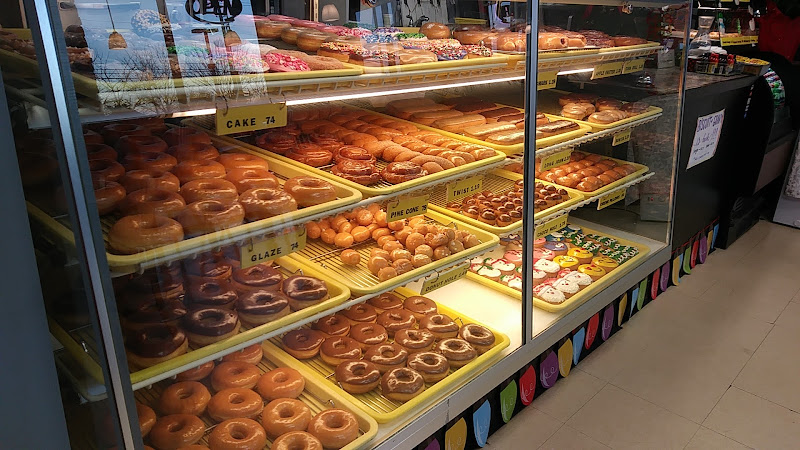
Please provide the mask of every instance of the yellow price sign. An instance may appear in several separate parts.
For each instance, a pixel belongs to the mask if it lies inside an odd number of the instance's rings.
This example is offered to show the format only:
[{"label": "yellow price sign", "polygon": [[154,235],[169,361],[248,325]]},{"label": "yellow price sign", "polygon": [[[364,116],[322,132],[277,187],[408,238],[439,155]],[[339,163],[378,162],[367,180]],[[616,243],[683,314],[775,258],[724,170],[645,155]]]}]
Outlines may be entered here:
[{"label": "yellow price sign", "polygon": [[395,221],[410,217],[424,214],[427,212],[427,208],[429,201],[429,195],[422,195],[418,196],[404,197],[393,201],[389,201],[386,212],[387,216],[387,221]]},{"label": "yellow price sign", "polygon": [[597,210],[601,210],[607,207],[624,199],[625,198],[627,189],[619,189],[619,190],[611,192],[600,197],[598,203]]},{"label": "yellow price sign", "polygon": [[455,182],[447,184],[447,202],[451,202],[476,193],[481,191],[483,186],[483,176],[478,175]]},{"label": "yellow price sign", "polygon": [[539,72],[537,75],[537,91],[542,90],[551,89],[555,87],[557,82],[557,71],[550,71],[548,72]]},{"label": "yellow price sign", "polygon": [[563,229],[567,225],[568,219],[568,214],[564,214],[560,216],[543,223],[543,224],[535,226],[535,240],[546,236],[556,231]]},{"label": "yellow price sign", "polygon": [[758,42],[758,36],[723,36],[719,39],[722,46],[732,46],[739,45],[754,44]]},{"label": "yellow price sign", "polygon": [[645,58],[641,58],[639,59],[631,60],[624,62],[622,73],[625,74],[638,72],[644,70]]},{"label": "yellow price sign", "polygon": [[246,268],[278,258],[303,249],[306,244],[306,232],[305,227],[300,227],[300,229],[294,228],[287,232],[275,235],[250,244],[246,244],[240,247],[240,259],[242,268]]},{"label": "yellow price sign", "polygon": [[286,126],[287,122],[287,106],[283,103],[268,103],[270,104],[252,105],[228,108],[218,108],[216,112],[216,131],[218,135],[225,135],[253,131]]},{"label": "yellow price sign", "polygon": [[613,135],[612,146],[617,146],[629,142],[631,138],[631,134],[632,130],[630,128],[626,130]]},{"label": "yellow price sign", "polygon": [[469,268],[469,264],[461,264],[463,265],[458,265],[438,274],[438,276],[425,280],[420,290],[420,295],[424,295],[429,293],[464,277],[467,273]]},{"label": "yellow price sign", "polygon": [[567,149],[559,152],[554,153],[545,157],[541,158],[540,170],[543,171],[568,163],[570,159],[572,151],[571,149]]},{"label": "yellow price sign", "polygon": [[608,63],[600,64],[593,69],[592,79],[597,79],[621,75],[623,72],[623,62],[612,62]]}]

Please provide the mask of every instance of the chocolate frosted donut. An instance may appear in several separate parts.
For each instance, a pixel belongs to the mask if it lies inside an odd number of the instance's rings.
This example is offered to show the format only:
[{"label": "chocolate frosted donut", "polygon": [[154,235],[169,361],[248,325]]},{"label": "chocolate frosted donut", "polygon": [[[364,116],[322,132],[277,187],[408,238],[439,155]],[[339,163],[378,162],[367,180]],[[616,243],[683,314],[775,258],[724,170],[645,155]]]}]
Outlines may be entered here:
[{"label": "chocolate frosted donut", "polygon": [[162,302],[151,300],[153,301],[143,303],[140,308],[125,317],[125,324],[127,329],[135,330],[153,324],[162,324],[177,325],[179,320],[186,315],[187,311],[183,304],[177,300]]},{"label": "chocolate frosted donut", "polygon": [[232,283],[235,289],[240,292],[259,290],[280,290],[284,276],[276,269],[268,265],[263,264],[259,264],[245,269],[237,269],[233,271],[232,278]]},{"label": "chocolate frosted donut", "polygon": [[203,308],[208,307],[216,307],[220,308],[231,309],[237,298],[237,294],[232,288],[230,283],[213,279],[201,279],[202,281],[191,283],[190,289],[191,306]]},{"label": "chocolate frosted donut", "polygon": [[205,308],[192,311],[185,316],[183,321],[183,325],[191,342],[201,345],[207,345],[224,339],[238,332],[239,326],[238,315],[233,311],[220,308]]},{"label": "chocolate frosted donut", "polygon": [[282,291],[289,299],[291,309],[295,311],[320,303],[328,298],[328,289],[325,282],[316,278],[302,275],[294,275],[285,279],[282,286]]},{"label": "chocolate frosted donut", "polygon": [[131,333],[126,340],[126,345],[130,362],[139,367],[149,367],[177,356],[186,352],[188,345],[187,337],[179,328],[169,325],[158,324],[148,326]]},{"label": "chocolate frosted donut", "polygon": [[351,326],[349,320],[341,314],[336,314],[332,315],[326,316],[312,323],[312,328],[320,331],[330,336],[342,336],[346,335],[350,332]]},{"label": "chocolate frosted donut", "polygon": [[147,270],[140,275],[135,275],[130,278],[129,283],[130,287],[139,292],[150,294],[157,300],[175,300],[184,294],[183,275],[182,277],[180,267],[176,262],[169,265]]},{"label": "chocolate frosted donut", "polygon": [[289,314],[289,301],[283,294],[277,291],[253,291],[242,294],[236,302],[236,309],[241,319],[249,324],[258,325],[272,321]]},{"label": "chocolate frosted donut", "polygon": [[184,261],[185,268],[188,274],[195,277],[214,278],[220,280],[228,280],[231,276],[235,264],[223,256],[215,253],[206,253],[194,258],[188,259]]}]

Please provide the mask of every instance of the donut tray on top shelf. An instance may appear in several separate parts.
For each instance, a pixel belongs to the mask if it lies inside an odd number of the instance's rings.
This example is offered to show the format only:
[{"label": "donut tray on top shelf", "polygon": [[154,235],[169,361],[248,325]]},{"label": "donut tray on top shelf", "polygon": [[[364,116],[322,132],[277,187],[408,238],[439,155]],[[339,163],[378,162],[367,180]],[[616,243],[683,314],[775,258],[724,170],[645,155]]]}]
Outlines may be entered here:
[{"label": "donut tray on top shelf", "polygon": [[[559,97],[570,94],[570,92],[558,90],[552,90],[538,93],[537,109],[560,120],[569,120],[585,126],[590,127],[592,131],[608,131],[618,127],[621,130],[631,123],[646,118],[655,116],[659,116],[664,112],[662,108],[651,106],[643,113],[621,120],[606,124],[594,123],[586,121],[562,117],[559,115],[562,109],[558,102]],[[622,102],[623,104],[629,102]]]},{"label": "donut tray on top shelf", "polygon": [[375,240],[369,239],[362,242],[353,244],[350,248],[360,253],[360,263],[356,266],[343,264],[340,254],[343,248],[338,248],[332,244],[327,244],[321,240],[308,240],[305,248],[298,252],[293,253],[290,258],[296,259],[308,266],[312,266],[319,270],[328,279],[336,279],[349,288],[353,294],[362,295],[382,292],[418,279],[434,271],[447,268],[476,255],[480,254],[497,245],[499,238],[495,235],[483,230],[454,220],[449,216],[430,210],[424,215],[429,223],[436,223],[460,230],[467,231],[476,236],[481,243],[472,247],[404,273],[388,280],[382,281],[367,268],[371,250],[378,247]]},{"label": "donut tray on top shelf", "polygon": [[[225,340],[201,347],[190,344],[187,353],[147,368],[137,368],[129,363],[131,382],[135,389],[169,377],[168,373],[214,354],[220,353],[226,349],[253,339],[343,303],[350,297],[350,291],[336,280],[326,276],[313,266],[308,266],[286,257],[275,260],[275,265],[285,276],[300,273],[324,280],[328,286],[329,299],[304,309],[290,313],[282,318],[252,328],[242,323],[239,333]],[[97,344],[90,326],[71,328],[54,316],[49,319],[52,333],[72,355],[78,359],[89,373],[99,381],[103,380],[102,373],[98,361]]]},{"label": "donut tray on top shelf", "polygon": [[[305,376],[334,389],[380,423],[390,423],[411,413],[420,411],[429,406],[447,392],[451,391],[489,366],[510,343],[508,336],[487,326],[495,336],[495,342],[493,347],[466,365],[456,370],[451,369],[450,375],[435,384],[426,384],[425,390],[407,402],[394,401],[382,396],[379,387],[364,394],[351,394],[341,389],[333,376],[335,367],[331,367],[318,356],[308,360],[298,360],[284,351],[282,347],[281,337],[277,336],[261,344],[265,354],[273,355],[280,363],[298,370]],[[438,303],[438,311],[450,317],[460,326],[473,323],[485,325]],[[406,288],[398,288],[393,293],[404,299],[418,294]]]},{"label": "donut tray on top shelf", "polygon": [[[312,417],[322,411],[333,408],[343,409],[350,412],[356,417],[359,427],[359,437],[345,446],[341,450],[357,450],[367,448],[369,443],[376,436],[378,425],[373,418],[365,414],[350,401],[329,386],[312,377],[305,377],[305,388],[298,399],[308,406],[311,411]],[[158,410],[159,399],[163,391],[175,381],[165,380],[154,385],[149,388],[137,390],[133,395],[136,401],[153,409],[158,417],[162,416]],[[262,374],[279,367],[288,367],[288,365],[280,362],[275,356],[265,353],[260,363],[256,366]],[[197,444],[208,446],[209,434],[216,424],[206,412],[199,417],[204,422],[206,429],[202,438]],[[200,381],[208,388],[210,392],[214,392],[209,381],[210,376]],[[266,449],[272,447],[272,440],[268,437]],[[252,419],[261,424],[261,415]],[[148,443],[149,439],[145,437],[144,442]],[[265,406],[270,402],[264,401]]]},{"label": "donut tray on top shelf", "polygon": [[351,68],[362,69],[364,73],[370,74],[376,73],[417,72],[440,69],[460,69],[469,70],[474,67],[482,69],[486,67],[496,67],[499,72],[512,70],[516,62],[512,66],[506,54],[496,53],[492,56],[475,58],[466,58],[458,60],[450,60],[408,64],[400,64],[388,66],[366,66],[350,63],[345,63],[346,67]]},{"label": "donut tray on top shelf", "polygon": [[[523,223],[521,219],[506,226],[491,225],[474,218],[469,217],[460,212],[447,209],[447,193],[445,189],[438,187],[431,196],[429,204],[429,209],[445,214],[465,223],[485,230],[498,235],[507,234],[522,228]],[[522,175],[503,170],[496,170],[484,176],[483,189],[491,191],[498,196],[513,189],[515,181],[524,179]],[[564,188],[568,194],[568,199],[561,203],[554,205],[535,213],[535,219],[546,216],[559,210],[574,205],[583,199],[583,194],[576,190]],[[553,183],[542,182],[549,185]]]},{"label": "donut tray on top shelf", "polygon": [[[559,304],[550,303],[538,298],[534,294],[533,301],[534,306],[549,312],[558,312],[569,311],[574,309],[588,300],[618,279],[621,275],[638,266],[642,260],[646,258],[649,253],[647,247],[637,243],[613,236],[608,233],[602,233],[582,226],[583,234],[598,234],[615,239],[618,244],[637,248],[639,253],[599,279],[581,290],[565,301]],[[522,299],[522,292],[502,283],[480,275],[471,270],[466,274],[467,278],[518,300]],[[487,258],[499,259],[503,257],[503,247],[483,255]]]}]

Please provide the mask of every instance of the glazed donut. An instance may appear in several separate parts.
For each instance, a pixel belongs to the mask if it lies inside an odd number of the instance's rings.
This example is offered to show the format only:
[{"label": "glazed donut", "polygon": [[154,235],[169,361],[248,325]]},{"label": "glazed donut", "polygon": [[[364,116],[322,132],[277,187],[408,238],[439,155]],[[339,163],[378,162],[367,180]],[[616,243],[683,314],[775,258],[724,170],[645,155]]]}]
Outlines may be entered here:
[{"label": "glazed donut", "polygon": [[392,400],[404,402],[410,400],[420,394],[425,388],[424,380],[421,374],[412,369],[404,367],[399,367],[386,372],[381,379],[381,392],[383,396]]},{"label": "glazed donut", "polygon": [[375,345],[369,348],[364,355],[364,360],[373,363],[379,370],[382,374],[399,367],[404,367],[409,355],[408,351],[398,344],[392,343],[382,343],[384,344]]},{"label": "glazed donut", "polygon": [[164,216],[148,214],[137,214],[139,215],[126,216],[118,220],[111,228],[108,235],[109,247],[120,254],[132,254],[178,242],[184,239],[184,233],[180,223],[174,220]]},{"label": "glazed donut", "polygon": [[357,419],[351,412],[341,409],[334,408],[322,411],[312,418],[307,431],[319,440],[325,448],[341,448],[358,438],[359,431],[359,427]]},{"label": "glazed donut", "polygon": [[186,205],[183,198],[177,193],[164,190],[154,189],[142,189],[128,194],[120,205],[120,210],[126,215],[147,214],[151,214],[173,218],[179,214],[185,209]]},{"label": "glazed donut", "polygon": [[392,184],[397,184],[405,182],[427,175],[428,171],[418,164],[410,161],[404,161],[400,162],[391,162],[381,171],[381,175],[384,180]]},{"label": "glazed donut", "polygon": [[614,109],[619,110],[624,104],[620,101],[615,99],[609,98],[599,98],[596,102],[597,111],[614,110]]},{"label": "glazed donut", "polygon": [[615,46],[619,47],[637,45],[648,43],[646,39],[634,37],[624,36],[616,36],[611,38],[613,41]]},{"label": "glazed donut", "polygon": [[413,313],[416,319],[420,320],[425,316],[429,314],[434,314],[439,311],[435,302],[426,297],[420,296],[409,296],[404,301],[404,308]]},{"label": "glazed donut", "polygon": [[103,159],[94,159],[89,161],[89,166],[93,180],[118,182],[125,172],[125,168],[116,161]]},{"label": "glazed donut", "polygon": [[277,177],[264,168],[234,168],[229,169],[225,179],[232,183],[236,188],[240,195],[248,190],[255,188],[280,188],[280,183]]},{"label": "glazed donut", "polygon": [[185,381],[175,383],[167,387],[160,395],[158,408],[163,415],[175,414],[184,414],[201,415],[205,410],[211,398],[209,391],[202,383],[195,381]]},{"label": "glazed donut", "polygon": [[297,311],[320,303],[328,299],[329,295],[327,285],[324,281],[316,278],[303,275],[293,275],[284,280],[281,290],[289,299],[289,304],[293,311]]},{"label": "glazed donut", "polygon": [[264,407],[262,398],[252,390],[243,388],[227,388],[221,390],[214,395],[208,404],[208,415],[216,422],[221,422],[225,420],[236,418],[253,418],[259,415]]},{"label": "glazed donut", "polygon": [[179,192],[180,188],[180,182],[176,176],[170,172],[148,169],[132,170],[128,171],[121,177],[120,182],[128,193],[142,189],[160,189],[172,192]]},{"label": "glazed donut", "polygon": [[236,302],[236,310],[241,320],[246,323],[255,326],[264,324],[276,320],[289,314],[290,310],[288,299],[279,291],[259,290],[252,290],[241,294]]},{"label": "glazed donut", "polygon": [[605,110],[603,111],[594,113],[590,115],[586,120],[591,123],[606,124],[610,124],[621,119],[617,115],[613,114],[613,110]]},{"label": "glazed donut", "polygon": [[109,145],[114,146],[122,136],[131,135],[149,135],[152,133],[146,128],[139,125],[128,123],[116,123],[106,125],[102,128],[101,133],[105,141]]},{"label": "glazed donut", "polygon": [[226,420],[216,425],[209,435],[208,438],[209,447],[213,449],[226,450],[255,450],[265,448],[267,441],[267,437],[263,428],[255,420],[244,418],[235,418]]},{"label": "glazed donut", "polygon": [[195,415],[187,414],[175,414],[161,417],[157,420],[150,432],[149,437],[150,442],[156,447],[160,449],[177,449],[197,443],[202,438],[205,433],[206,427],[202,420]]},{"label": "glazed donut", "polygon": [[242,293],[257,291],[279,291],[284,278],[283,274],[268,264],[259,264],[245,269],[240,268],[233,271],[231,281],[232,285],[237,292]]},{"label": "glazed donut", "polygon": [[322,149],[318,144],[304,142],[306,143],[298,143],[293,146],[286,152],[285,156],[313,167],[320,167],[330,164],[333,157],[332,152]]},{"label": "glazed donut", "polygon": [[291,24],[287,22],[281,22],[261,19],[255,21],[256,35],[261,39],[279,39],[283,30],[291,26]]},{"label": "glazed donut", "polygon": [[180,187],[180,194],[187,203],[191,203],[202,200],[218,200],[224,202],[230,202],[238,200],[238,193],[236,187],[230,182],[224,179],[216,178],[198,179],[190,181]]},{"label": "glazed donut", "polygon": [[104,140],[102,136],[98,133],[89,129],[84,129],[83,131],[84,143],[88,146],[94,144],[104,144]]},{"label": "glazed donut", "polygon": [[358,323],[353,325],[352,325],[349,336],[359,343],[364,351],[374,346],[385,343],[388,338],[388,333],[383,326],[373,323]]},{"label": "glazed donut", "polygon": [[373,307],[367,304],[357,304],[342,311],[342,314],[349,319],[352,325],[365,322],[374,322],[377,318],[377,313]]},{"label": "glazed donut", "polygon": [[446,357],[451,367],[455,368],[459,368],[469,363],[477,357],[477,352],[468,342],[462,339],[455,338],[451,338],[440,341],[436,346],[436,351]]},{"label": "glazed donut", "polygon": [[101,143],[99,144],[86,144],[87,156],[88,160],[100,159],[113,160],[117,160],[118,156],[117,152],[111,147],[107,145]]},{"label": "glazed donut", "polygon": [[306,29],[302,27],[291,26],[283,29],[281,33],[281,40],[288,44],[292,45],[296,45],[299,33],[306,31]]},{"label": "glazed donut", "polygon": [[421,329],[426,329],[432,333],[437,340],[452,338],[458,334],[459,328],[457,324],[448,316],[443,314],[429,314],[421,319],[419,325]]},{"label": "glazed donut", "polygon": [[325,339],[320,349],[320,355],[323,361],[331,366],[337,366],[342,362],[348,360],[356,360],[361,358],[361,347],[359,343],[350,337],[342,336],[333,336]]},{"label": "glazed donut", "polygon": [[204,132],[195,128],[183,127],[178,127],[176,128],[172,128],[166,131],[162,136],[169,146],[177,145],[183,143],[197,143],[212,144],[210,137]]},{"label": "glazed donut", "polygon": [[226,203],[216,200],[201,200],[188,204],[186,207],[176,218],[187,235],[193,236],[210,233],[233,227],[243,223],[245,215],[245,211],[242,205],[238,203]]},{"label": "glazed donut", "polygon": [[450,28],[446,25],[441,23],[433,22],[427,22],[421,26],[419,32],[425,35],[429,39],[446,39],[451,37]]},{"label": "glazed donut", "polygon": [[149,407],[138,402],[136,402],[136,407],[139,424],[140,429],[142,437],[145,438],[151,430],[155,424],[157,419],[155,413],[152,408]]},{"label": "glazed donut", "polygon": [[332,34],[313,30],[309,30],[300,33],[297,35],[296,44],[299,49],[306,52],[316,52],[324,41],[328,38],[332,36]]},{"label": "glazed donut", "polygon": [[166,142],[157,136],[145,135],[126,135],[119,138],[116,144],[116,147],[120,152],[125,153],[162,152],[166,151],[168,147]]},{"label": "glazed donut", "polygon": [[167,172],[172,170],[177,164],[177,159],[167,153],[159,152],[144,152],[140,153],[129,153],[122,159],[126,170],[153,170],[161,172]]},{"label": "glazed donut", "polygon": [[94,195],[99,215],[104,215],[112,212],[118,207],[116,206],[126,198],[126,190],[118,183],[111,181],[93,180]]},{"label": "glazed donut", "polygon": [[269,163],[264,159],[254,155],[243,153],[223,153],[216,159],[220,163],[228,170],[240,168],[243,169],[258,169],[269,170]]},{"label": "glazed donut", "polygon": [[346,336],[349,334],[351,327],[350,322],[347,318],[340,314],[335,314],[326,316],[312,323],[312,328],[320,331],[328,336]]},{"label": "glazed donut", "polygon": [[271,448],[271,450],[323,450],[322,443],[314,436],[304,431],[294,431],[282,435],[273,441]]},{"label": "glazed donut", "polygon": [[377,183],[381,180],[380,172],[374,164],[367,161],[342,159],[336,165],[331,168],[331,173],[339,177],[364,185],[369,185]]},{"label": "glazed donut", "polygon": [[299,207],[304,207],[316,205],[336,200],[337,196],[336,190],[332,184],[326,181],[316,178],[308,176],[299,176],[288,179],[284,184],[284,190],[292,196],[296,200]]},{"label": "glazed donut", "polygon": [[420,373],[426,383],[435,383],[446,377],[449,373],[450,367],[448,360],[441,354],[432,352],[422,352],[411,355],[408,359],[408,367]]},{"label": "glazed donut", "polygon": [[423,329],[406,328],[396,332],[394,336],[394,342],[400,345],[409,352],[410,355],[421,352],[427,352],[431,350],[436,339],[430,331]]},{"label": "glazed donut", "polygon": [[180,161],[189,160],[216,160],[220,155],[217,149],[213,145],[204,143],[198,143],[183,143],[171,146],[166,151]]},{"label": "glazed donut", "polygon": [[297,370],[286,367],[279,367],[263,374],[256,385],[256,390],[264,400],[269,401],[281,398],[298,398],[303,392],[305,385],[305,379]]},{"label": "glazed donut", "polygon": [[204,308],[191,311],[184,317],[183,326],[186,331],[189,341],[198,346],[205,346],[228,338],[238,333],[240,326],[237,314],[233,311],[220,308]]},{"label": "glazed donut", "polygon": [[239,202],[244,209],[245,217],[248,221],[255,221],[277,216],[297,210],[297,201],[289,194],[279,189],[263,187],[264,188],[254,188],[243,192],[239,198]]},{"label": "glazed donut", "polygon": [[382,312],[377,319],[377,323],[386,329],[390,337],[394,336],[399,331],[405,329],[413,328],[416,323],[416,320],[412,312],[404,309],[395,309]]},{"label": "glazed donut", "polygon": [[649,105],[647,103],[639,102],[630,102],[623,105],[618,109],[623,112],[629,117],[632,117],[641,114],[645,112],[649,109]]},{"label": "glazed donut", "polygon": [[142,118],[133,120],[132,122],[142,126],[150,130],[152,134],[161,136],[168,128],[163,119],[158,117],[150,117],[148,118]]},{"label": "glazed donut", "polygon": [[384,293],[380,295],[372,298],[367,301],[367,303],[375,308],[376,312],[381,313],[388,310],[402,308],[403,306],[403,300],[395,294],[391,293]]},{"label": "glazed donut", "polygon": [[269,402],[264,408],[262,416],[262,423],[269,437],[273,439],[286,433],[297,431],[305,431],[312,418],[312,414],[310,409],[306,404],[299,400],[292,398],[279,398]]},{"label": "glazed donut", "polygon": [[212,360],[191,369],[189,369],[176,375],[176,381],[199,381],[207,377],[211,373],[215,366],[214,360]]},{"label": "glazed donut", "polygon": [[179,179],[182,185],[190,181],[198,179],[219,178],[224,178],[227,174],[224,166],[217,162],[212,160],[184,160],[177,164],[172,171]]},{"label": "glazed donut", "polygon": [[232,309],[237,298],[237,294],[231,287],[227,281],[222,281],[211,278],[212,279],[200,279],[203,281],[194,282],[190,283],[189,293],[190,305],[194,308],[201,308],[212,307],[228,309]]},{"label": "glazed donut", "polygon": [[255,365],[249,363],[237,361],[228,361],[218,364],[211,373],[210,381],[211,385],[215,391],[219,391],[229,388],[237,388],[250,389],[255,387],[261,375],[261,373]]},{"label": "glazed donut", "polygon": [[322,344],[326,338],[323,333],[316,330],[304,329],[300,329],[287,332],[282,339],[283,349],[288,353],[297,359],[303,360],[315,357],[319,352]]}]

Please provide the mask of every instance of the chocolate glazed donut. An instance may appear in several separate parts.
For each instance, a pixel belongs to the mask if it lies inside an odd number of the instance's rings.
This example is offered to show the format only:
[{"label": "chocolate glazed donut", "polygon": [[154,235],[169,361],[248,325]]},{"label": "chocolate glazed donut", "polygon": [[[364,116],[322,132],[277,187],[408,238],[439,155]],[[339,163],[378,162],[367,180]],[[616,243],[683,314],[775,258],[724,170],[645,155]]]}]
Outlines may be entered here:
[{"label": "chocolate glazed donut", "polygon": [[291,309],[295,311],[320,303],[329,298],[327,286],[325,282],[316,278],[302,275],[293,275],[284,280],[282,288],[283,293],[288,297]]},{"label": "chocolate glazed donut", "polygon": [[205,308],[192,311],[185,316],[183,322],[189,340],[194,344],[203,346],[220,341],[237,333],[240,326],[237,314],[233,311],[220,308]]},{"label": "chocolate glazed donut", "polygon": [[233,271],[232,278],[232,282],[234,289],[241,293],[253,291],[270,290],[279,291],[284,277],[277,269],[265,264],[259,264],[245,269],[237,269]]},{"label": "chocolate glazed donut", "polygon": [[237,294],[231,287],[230,283],[213,279],[201,279],[201,281],[193,282],[190,287],[191,306],[195,306],[200,308],[211,307],[215,307],[229,309],[233,308],[233,304],[237,299]]},{"label": "chocolate glazed donut", "polygon": [[253,291],[246,293],[239,297],[236,303],[236,309],[241,319],[248,324],[259,325],[272,321],[285,316],[289,313],[289,301],[283,294],[278,291]]},{"label": "chocolate glazed donut", "polygon": [[129,360],[135,365],[141,367],[149,367],[177,356],[186,352],[188,345],[186,335],[177,326],[158,324],[148,326],[131,333],[126,340],[126,346]]}]

